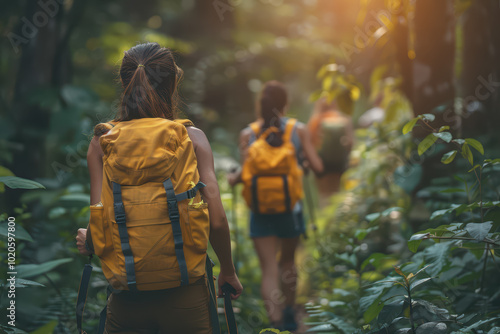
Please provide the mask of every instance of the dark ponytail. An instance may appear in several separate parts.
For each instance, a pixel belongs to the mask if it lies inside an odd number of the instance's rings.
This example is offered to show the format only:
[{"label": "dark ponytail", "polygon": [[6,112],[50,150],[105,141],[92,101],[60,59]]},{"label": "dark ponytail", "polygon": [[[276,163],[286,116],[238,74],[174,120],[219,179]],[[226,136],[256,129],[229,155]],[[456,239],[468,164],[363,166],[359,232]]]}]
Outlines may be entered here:
[{"label": "dark ponytail", "polygon": [[156,117],[170,119],[176,118],[176,112],[178,97],[177,90],[177,86],[182,76],[182,71],[176,64],[172,52],[167,48],[161,48],[159,44],[155,43],[145,43],[136,46],[125,52],[120,71],[120,77],[123,89],[122,99],[119,111],[115,118],[115,121],[125,121],[140,118],[152,118]]},{"label": "dark ponytail", "polygon": [[[281,128],[281,118],[288,99],[286,90],[283,84],[277,81],[270,81],[265,84],[260,96],[259,103],[259,115],[263,120],[263,125],[262,130],[272,127]],[[274,133],[269,136],[267,140],[272,146],[280,146],[282,143],[282,132],[278,133]]]},{"label": "dark ponytail", "polygon": [[264,128],[266,128],[274,126],[279,128],[281,123],[280,118],[287,103],[287,93],[285,88],[283,84],[277,81],[270,81],[265,84],[263,89],[261,93],[259,104],[260,110],[260,116],[264,122]]}]

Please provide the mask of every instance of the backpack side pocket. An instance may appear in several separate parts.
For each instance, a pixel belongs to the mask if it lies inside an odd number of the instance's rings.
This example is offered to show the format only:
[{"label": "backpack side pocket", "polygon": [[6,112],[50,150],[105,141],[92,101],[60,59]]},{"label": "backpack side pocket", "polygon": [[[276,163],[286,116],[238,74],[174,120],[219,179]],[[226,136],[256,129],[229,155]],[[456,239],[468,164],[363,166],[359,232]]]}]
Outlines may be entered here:
[{"label": "backpack side pocket", "polygon": [[198,204],[188,205],[188,224],[193,243],[195,248],[202,253],[206,252],[208,244],[210,229],[208,206],[208,203],[196,203]]},{"label": "backpack side pocket", "polygon": [[101,206],[92,205],[94,206],[90,206],[90,214],[89,229],[91,234],[90,238],[89,246],[93,247],[94,254],[100,257],[104,254],[107,248],[106,241],[106,228],[104,218],[104,208],[101,204]]}]

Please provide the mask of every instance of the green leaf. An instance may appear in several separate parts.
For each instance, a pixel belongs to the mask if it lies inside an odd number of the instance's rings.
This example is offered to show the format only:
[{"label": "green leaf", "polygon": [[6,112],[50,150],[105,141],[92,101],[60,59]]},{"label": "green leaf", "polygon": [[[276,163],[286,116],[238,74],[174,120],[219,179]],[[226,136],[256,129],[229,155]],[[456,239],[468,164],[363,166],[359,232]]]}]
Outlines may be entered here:
[{"label": "green leaf", "polygon": [[451,141],[454,142],[460,145],[462,145],[466,142],[465,141],[464,139],[455,139]]},{"label": "green leaf", "polygon": [[444,164],[448,164],[452,162],[454,159],[457,153],[457,150],[453,150],[443,155],[442,159],[441,157],[441,162]]},{"label": "green leaf", "polygon": [[421,115],[424,120],[431,122],[435,120],[435,115],[433,114],[424,114],[422,115]]},{"label": "green leaf", "polygon": [[464,143],[462,146],[462,156],[469,161],[470,164],[473,165],[473,155],[467,143]]},{"label": "green leaf", "polygon": [[435,220],[433,219],[439,218],[445,215],[446,214],[451,212],[450,209],[441,209],[443,210],[438,210],[433,212],[430,217],[430,220]]},{"label": "green leaf", "polygon": [[429,236],[429,233],[425,233],[423,234],[416,234],[411,237],[407,244],[408,244],[408,247],[411,252],[416,253],[421,242]]},{"label": "green leaf", "polygon": [[434,133],[432,133],[427,136],[419,143],[418,148],[418,154],[421,155],[426,151],[436,142],[437,138],[438,137],[434,136]]},{"label": "green leaf", "polygon": [[2,176],[4,177],[0,177],[0,182],[4,184],[8,187],[12,189],[36,189],[40,188],[45,189],[45,187],[41,184],[37,182],[30,180],[18,177],[12,176]]},{"label": "green leaf", "polygon": [[450,127],[448,126],[441,126],[439,130],[439,132],[442,132],[450,129]]},{"label": "green leaf", "polygon": [[471,146],[475,149],[480,153],[483,155],[484,155],[484,150],[483,146],[480,142],[475,139],[471,138],[466,138],[465,141],[467,144]]},{"label": "green leaf", "polygon": [[[25,240],[30,242],[34,242],[32,238],[29,234],[21,225],[17,224],[16,223],[15,229],[16,229],[14,233],[16,238],[16,240]],[[5,221],[0,223],[0,235],[7,236],[8,236],[8,222]]]},{"label": "green leaf", "polygon": [[425,278],[418,280],[411,284],[410,289],[411,290],[413,290],[420,285],[425,283],[431,280],[433,278],[431,277],[427,278]]},{"label": "green leaf", "polygon": [[39,286],[44,287],[46,286],[42,284],[34,281],[18,278],[17,277],[15,283],[16,287],[23,288],[29,286]]},{"label": "green leaf", "polygon": [[18,277],[27,278],[37,276],[45,273],[50,271],[60,265],[66,263],[74,261],[70,258],[63,258],[65,259],[60,259],[46,262],[41,264],[22,264],[17,266]]},{"label": "green leaf", "polygon": [[450,143],[453,137],[452,136],[450,132],[440,132],[438,133],[433,133],[433,135],[439,138],[447,143]]},{"label": "green leaf", "polygon": [[485,239],[491,229],[491,228],[493,224],[492,220],[487,222],[481,223],[470,223],[466,225],[464,229],[470,234],[470,236],[481,242]]},{"label": "green leaf", "polygon": [[372,213],[365,216],[365,219],[369,222],[371,223],[375,221],[381,217],[381,213],[377,212],[378,213]]},{"label": "green leaf", "polygon": [[378,316],[382,309],[383,309],[384,305],[383,303],[379,303],[379,301],[378,299],[373,303],[371,305],[366,311],[363,316],[365,323],[369,323],[370,322]]},{"label": "green leaf", "polygon": [[416,118],[414,118],[407,123],[405,125],[403,128],[402,133],[405,135],[410,132],[411,132],[414,127],[419,119],[417,116]]},{"label": "green leaf", "polygon": [[58,322],[57,320],[53,320],[48,323],[34,331],[30,332],[30,334],[50,334],[54,333],[55,327],[57,326]]}]

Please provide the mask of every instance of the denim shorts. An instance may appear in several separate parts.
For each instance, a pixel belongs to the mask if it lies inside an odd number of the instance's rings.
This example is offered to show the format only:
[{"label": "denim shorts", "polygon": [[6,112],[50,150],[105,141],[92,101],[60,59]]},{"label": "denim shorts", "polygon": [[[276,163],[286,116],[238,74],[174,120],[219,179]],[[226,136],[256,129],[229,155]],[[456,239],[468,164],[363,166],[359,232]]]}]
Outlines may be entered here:
[{"label": "denim shorts", "polygon": [[302,207],[302,203],[298,202],[291,213],[273,214],[259,214],[251,212],[250,217],[250,237],[254,238],[271,236],[275,236],[281,238],[294,238],[299,236],[305,232],[305,222]]}]

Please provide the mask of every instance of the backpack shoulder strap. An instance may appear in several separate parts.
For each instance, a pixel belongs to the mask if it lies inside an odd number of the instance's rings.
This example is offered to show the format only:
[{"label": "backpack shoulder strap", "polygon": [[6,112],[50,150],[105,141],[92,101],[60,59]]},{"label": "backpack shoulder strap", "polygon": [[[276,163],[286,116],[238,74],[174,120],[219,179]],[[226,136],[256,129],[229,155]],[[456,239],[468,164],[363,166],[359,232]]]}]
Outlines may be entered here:
[{"label": "backpack shoulder strap", "polygon": [[258,122],[254,122],[249,124],[249,127],[252,131],[249,140],[249,145],[250,145],[254,142],[255,142],[259,135],[261,128],[259,123]]},{"label": "backpack shoulder strap", "polygon": [[175,119],[174,122],[184,125],[186,127],[193,127],[194,125],[194,124],[191,120],[187,119]]},{"label": "backpack shoulder strap", "polygon": [[289,141],[293,141],[293,134],[295,127],[297,123],[297,120],[293,118],[289,118],[286,123],[285,126],[283,137],[283,141],[285,142]]}]

